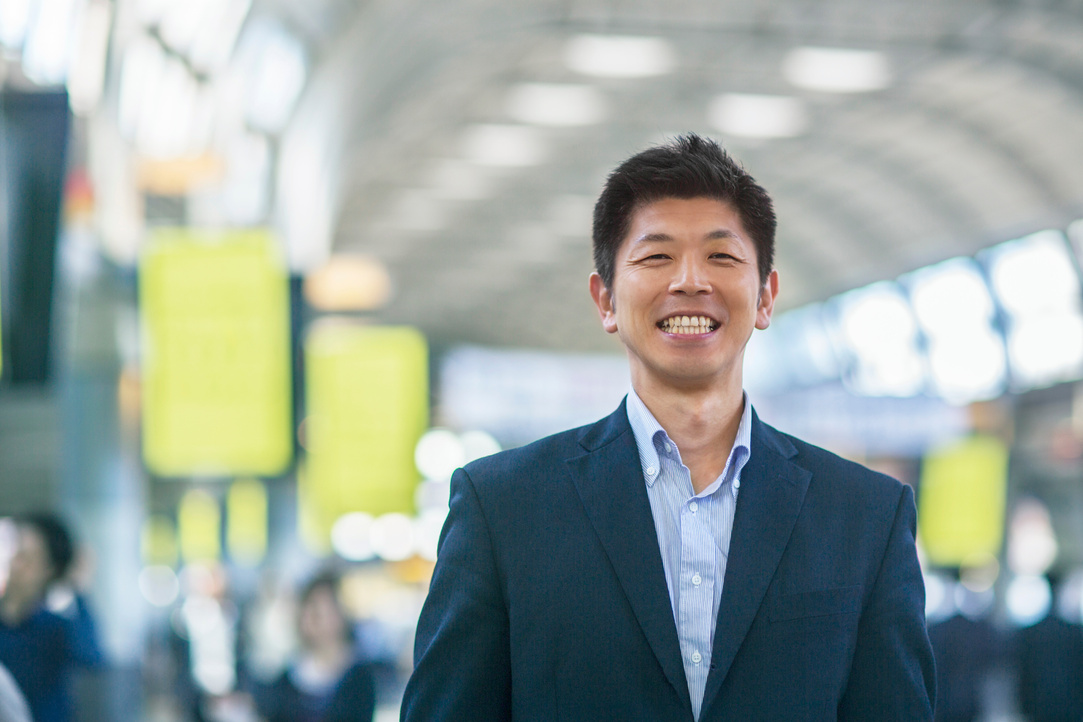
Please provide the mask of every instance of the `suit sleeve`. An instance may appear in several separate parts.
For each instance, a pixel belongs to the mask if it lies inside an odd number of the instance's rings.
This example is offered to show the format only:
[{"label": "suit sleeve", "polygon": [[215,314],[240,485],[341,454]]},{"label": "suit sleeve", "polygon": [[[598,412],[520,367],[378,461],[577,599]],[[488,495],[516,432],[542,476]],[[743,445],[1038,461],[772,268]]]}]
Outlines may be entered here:
[{"label": "suit sleeve", "polygon": [[859,622],[858,637],[848,683],[838,710],[838,720],[932,720],[935,698],[935,679],[933,654],[927,633],[924,614],[925,598],[924,583],[916,555],[915,540],[916,515],[912,491],[904,485],[878,574]]},{"label": "suit sleeve", "polygon": [[452,476],[450,511],[440,539],[438,557],[428,596],[419,618],[414,648],[414,670],[405,690],[401,714],[403,722],[430,722],[511,719],[511,686],[508,613],[489,528],[472,481],[466,471],[460,469]]}]

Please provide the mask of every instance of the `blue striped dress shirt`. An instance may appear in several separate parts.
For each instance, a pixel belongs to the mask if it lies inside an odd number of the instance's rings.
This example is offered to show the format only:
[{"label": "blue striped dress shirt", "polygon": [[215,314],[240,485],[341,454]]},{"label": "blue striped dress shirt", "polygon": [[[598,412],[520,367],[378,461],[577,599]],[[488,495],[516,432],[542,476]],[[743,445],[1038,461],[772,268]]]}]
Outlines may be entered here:
[{"label": "blue striped dress shirt", "polygon": [[633,389],[627,396],[627,414],[635,437],[655,526],[695,719],[699,719],[711,657],[712,647],[728,556],[741,472],[750,455],[751,407],[746,394],[743,398],[743,410],[735,442],[721,475],[699,494],[695,494],[689,470],[682,462],[677,447]]}]

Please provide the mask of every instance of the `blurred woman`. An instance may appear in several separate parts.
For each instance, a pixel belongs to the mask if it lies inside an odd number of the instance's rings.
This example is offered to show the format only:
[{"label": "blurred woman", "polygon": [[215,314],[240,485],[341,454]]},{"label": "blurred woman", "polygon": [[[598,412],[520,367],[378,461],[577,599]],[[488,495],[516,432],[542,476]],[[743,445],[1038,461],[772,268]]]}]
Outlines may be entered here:
[{"label": "blurred woman", "polygon": [[298,614],[299,653],[295,659],[266,692],[257,696],[258,711],[269,722],[371,722],[375,709],[375,686],[371,670],[358,659],[351,626],[339,602],[337,576],[321,575],[307,584],[300,595]]},{"label": "blurred woman", "polygon": [[15,552],[10,561],[7,583],[0,601],[0,662],[7,667],[25,698],[35,722],[69,722],[72,718],[72,703],[68,687],[70,673],[75,665],[95,666],[103,662],[91,617],[81,596],[76,595],[67,609],[58,613],[45,608],[46,596],[51,587],[68,575],[75,557],[73,543],[65,526],[53,515],[39,514],[25,517],[17,521],[17,539]]}]

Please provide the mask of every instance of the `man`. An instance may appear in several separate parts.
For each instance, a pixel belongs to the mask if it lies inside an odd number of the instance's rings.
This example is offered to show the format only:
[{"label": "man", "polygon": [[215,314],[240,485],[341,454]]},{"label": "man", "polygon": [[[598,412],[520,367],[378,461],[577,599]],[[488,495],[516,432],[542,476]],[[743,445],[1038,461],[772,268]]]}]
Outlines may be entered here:
[{"label": "man", "polygon": [[924,620],[924,589],[914,547],[915,511],[911,491],[902,484],[774,430],[758,420],[742,390],[742,357],[752,329],[768,327],[780,282],[772,267],[775,218],[769,195],[713,142],[691,134],[628,159],[610,176],[594,210],[595,271],[589,286],[606,332],[618,334],[630,358],[632,389],[616,413],[596,423],[472,463],[453,476],[450,513],[442,535],[438,562],[417,630],[414,673],[404,694],[403,720],[648,720],[656,722],[735,720],[932,720],[934,671]]},{"label": "man", "polygon": [[74,665],[97,666],[103,662],[97,643],[92,619],[82,598],[77,594],[63,614],[46,609],[46,597],[51,585],[67,577],[75,559],[74,546],[67,530],[60,520],[50,514],[32,514],[18,520],[16,549],[9,566],[7,582],[0,600],[0,663],[6,666],[25,698],[35,722],[67,722],[74,718],[68,679]]}]

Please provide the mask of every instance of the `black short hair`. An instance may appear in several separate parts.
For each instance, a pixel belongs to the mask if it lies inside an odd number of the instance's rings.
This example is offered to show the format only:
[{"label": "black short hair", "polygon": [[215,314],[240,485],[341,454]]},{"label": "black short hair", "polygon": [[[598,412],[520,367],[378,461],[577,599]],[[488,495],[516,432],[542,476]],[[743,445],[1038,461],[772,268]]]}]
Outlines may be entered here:
[{"label": "black short hair", "polygon": [[25,514],[17,519],[17,524],[31,528],[43,537],[52,570],[52,581],[62,578],[69,570],[74,560],[75,552],[74,543],[68,528],[57,515],[45,512]]},{"label": "black short hair", "polygon": [[612,288],[616,255],[629,229],[633,213],[644,205],[667,198],[686,199],[708,197],[729,203],[733,206],[755,246],[761,286],[765,284],[773,265],[776,218],[771,197],[716,141],[692,133],[677,137],[671,142],[642,151],[622,163],[609,176],[594,209],[593,226],[593,248],[595,268],[608,289]]}]

